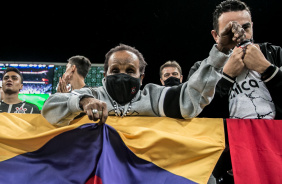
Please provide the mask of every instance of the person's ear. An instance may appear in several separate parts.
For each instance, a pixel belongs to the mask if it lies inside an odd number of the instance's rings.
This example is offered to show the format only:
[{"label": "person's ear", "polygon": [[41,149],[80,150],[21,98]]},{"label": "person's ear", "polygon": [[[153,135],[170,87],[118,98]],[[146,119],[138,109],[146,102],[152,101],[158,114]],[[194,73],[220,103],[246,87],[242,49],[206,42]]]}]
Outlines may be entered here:
[{"label": "person's ear", "polygon": [[23,84],[21,84],[20,87],[19,91],[21,91],[23,88]]},{"label": "person's ear", "polygon": [[212,30],[211,33],[216,43],[218,43],[219,35],[218,35],[216,30]]},{"label": "person's ear", "polygon": [[180,78],[180,83],[182,83],[183,77],[183,75],[181,75]]},{"label": "person's ear", "polygon": [[160,78],[161,84],[164,86],[165,85],[164,80]]},{"label": "person's ear", "polygon": [[71,71],[74,72],[75,72],[77,68],[76,65],[72,65],[71,67]]},{"label": "person's ear", "polygon": [[142,82],[145,76],[144,72],[143,74],[140,75],[140,86],[142,86]]}]

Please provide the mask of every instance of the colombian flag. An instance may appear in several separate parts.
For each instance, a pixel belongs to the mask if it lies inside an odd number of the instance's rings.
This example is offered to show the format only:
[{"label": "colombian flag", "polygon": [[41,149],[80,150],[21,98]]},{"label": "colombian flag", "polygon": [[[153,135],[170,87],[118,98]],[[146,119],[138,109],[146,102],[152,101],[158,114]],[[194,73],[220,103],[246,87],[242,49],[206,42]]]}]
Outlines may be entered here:
[{"label": "colombian flag", "polygon": [[175,183],[180,184],[192,184],[197,183],[206,184],[225,146],[224,135],[223,119],[196,118],[188,120],[159,117],[108,117],[106,124],[98,126],[95,122],[91,122],[87,116],[73,121],[71,125],[63,127],[55,127],[39,114],[26,114],[0,113],[0,183],[7,184],[36,184],[40,183],[63,184],[75,183],[100,184],[167,184]]}]

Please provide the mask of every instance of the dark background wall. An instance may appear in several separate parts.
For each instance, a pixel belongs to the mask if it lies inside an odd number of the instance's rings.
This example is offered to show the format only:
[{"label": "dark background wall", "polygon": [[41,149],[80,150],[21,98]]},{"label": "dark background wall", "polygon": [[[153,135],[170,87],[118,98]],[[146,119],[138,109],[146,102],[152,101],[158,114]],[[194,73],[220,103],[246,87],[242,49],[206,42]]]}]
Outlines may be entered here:
[{"label": "dark background wall", "polygon": [[[210,33],[212,29],[212,13],[216,5],[222,1],[216,0],[134,0],[123,1],[105,0],[103,1],[94,1],[86,3],[78,1],[71,3],[62,4],[58,2],[55,4],[45,3],[41,1],[37,4],[4,4],[0,6],[0,61],[10,61],[55,62],[64,63],[70,57],[78,54],[86,56],[94,63],[103,63],[106,52],[120,43],[128,44],[137,48],[143,55],[148,64],[144,83],[153,82],[159,84],[159,66],[168,60],[175,60],[179,62],[183,69],[184,78],[186,79],[190,67],[197,61],[206,58],[214,42]],[[254,38],[255,42],[270,42],[276,45],[282,45],[281,26],[282,19],[281,8],[282,3],[278,0],[247,0],[245,1],[251,8],[254,25]]]}]

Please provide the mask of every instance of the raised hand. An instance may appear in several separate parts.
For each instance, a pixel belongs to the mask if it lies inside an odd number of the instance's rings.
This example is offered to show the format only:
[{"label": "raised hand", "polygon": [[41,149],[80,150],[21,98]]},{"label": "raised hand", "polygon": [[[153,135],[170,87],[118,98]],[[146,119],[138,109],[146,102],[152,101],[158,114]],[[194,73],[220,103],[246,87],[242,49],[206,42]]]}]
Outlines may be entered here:
[{"label": "raised hand", "polygon": [[228,23],[223,30],[218,36],[218,46],[217,46],[220,51],[223,51],[233,49],[236,45],[244,40],[245,40],[245,31],[242,27],[241,25],[234,21],[232,21]]},{"label": "raised hand", "polygon": [[71,90],[71,86],[68,86],[70,78],[70,77],[69,75],[65,75],[64,73],[63,77],[61,77],[60,76],[58,85],[57,89],[57,92],[62,93],[66,93],[70,91]]}]

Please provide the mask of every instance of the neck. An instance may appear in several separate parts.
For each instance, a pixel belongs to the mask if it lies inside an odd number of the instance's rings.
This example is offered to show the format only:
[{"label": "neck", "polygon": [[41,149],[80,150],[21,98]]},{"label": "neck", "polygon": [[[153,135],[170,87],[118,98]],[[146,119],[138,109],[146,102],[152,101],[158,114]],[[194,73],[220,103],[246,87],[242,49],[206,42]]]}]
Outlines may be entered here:
[{"label": "neck", "polygon": [[72,81],[71,84],[72,90],[76,89],[80,89],[84,87],[85,85],[84,79],[82,78],[79,79],[75,81]]},{"label": "neck", "polygon": [[16,104],[21,102],[21,101],[18,97],[18,93],[10,94],[5,93],[3,99],[4,102],[8,104]]}]

